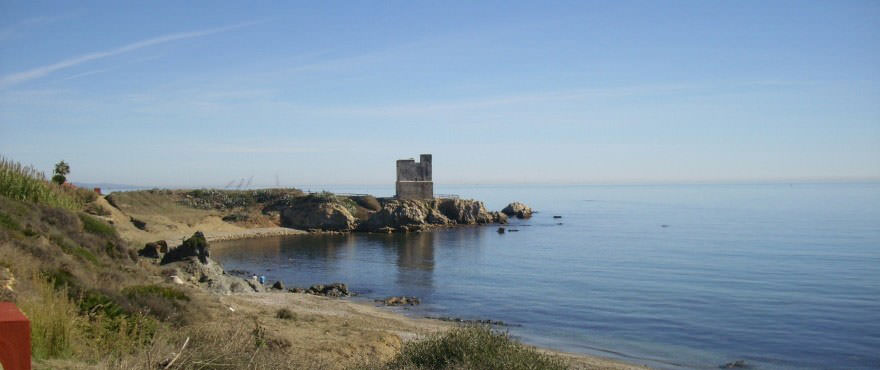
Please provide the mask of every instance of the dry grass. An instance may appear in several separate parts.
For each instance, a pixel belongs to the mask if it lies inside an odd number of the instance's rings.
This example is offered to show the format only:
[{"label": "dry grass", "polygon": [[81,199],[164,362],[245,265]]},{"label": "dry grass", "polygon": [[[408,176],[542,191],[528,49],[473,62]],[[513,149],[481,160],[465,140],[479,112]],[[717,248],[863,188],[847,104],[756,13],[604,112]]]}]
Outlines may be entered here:
[{"label": "dry grass", "polygon": [[110,194],[106,198],[111,205],[121,210],[130,216],[147,221],[148,225],[154,222],[164,222],[161,218],[157,219],[153,216],[160,215],[168,221],[192,225],[211,215],[220,215],[216,212],[188,207],[178,203],[173,192],[161,190],[118,192]]},{"label": "dry grass", "polygon": [[47,358],[64,358],[72,356],[77,350],[76,346],[80,344],[82,320],[78,315],[79,306],[69,298],[66,286],[56,291],[53,282],[40,278],[32,278],[34,290],[32,294],[24,295],[19,299],[18,304],[27,317],[31,320],[32,332],[32,352],[34,357],[38,359]]},{"label": "dry grass", "polygon": [[[266,337],[265,332],[258,322],[247,323],[235,322],[233,323],[210,323],[189,327],[174,331],[164,331],[156,335],[151,343],[138,353],[125,357],[102,362],[99,367],[117,369],[153,369],[165,367],[179,353],[170,369],[318,369],[327,368],[326,364],[315,361],[305,354],[290,353],[289,344]],[[188,343],[184,349],[183,343]]]}]

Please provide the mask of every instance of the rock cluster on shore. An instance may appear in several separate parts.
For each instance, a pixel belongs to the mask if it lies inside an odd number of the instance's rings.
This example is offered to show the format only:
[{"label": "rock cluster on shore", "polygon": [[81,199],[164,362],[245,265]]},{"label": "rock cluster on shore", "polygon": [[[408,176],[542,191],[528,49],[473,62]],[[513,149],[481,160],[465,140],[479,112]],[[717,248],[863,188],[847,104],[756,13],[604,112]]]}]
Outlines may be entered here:
[{"label": "rock cluster on shore", "polygon": [[387,306],[393,306],[418,305],[421,303],[419,298],[415,297],[399,296],[394,296],[383,299],[378,299],[374,301],[383,304]]},{"label": "rock cluster on shore", "polygon": [[448,199],[404,200],[389,198],[380,199],[372,198],[367,200],[332,196],[308,196],[301,199],[268,205],[266,209],[270,211],[279,212],[282,226],[308,230],[341,231],[388,232],[403,231],[421,231],[441,227],[497,223],[502,224],[508,222],[508,217],[505,213],[488,211],[482,202],[474,200]]},{"label": "rock cluster on shore", "polygon": [[155,260],[161,258],[159,265],[163,268],[162,272],[170,282],[180,284],[193,284],[217,293],[223,294],[266,291],[262,285],[255,281],[226,274],[222,266],[211,258],[208,243],[203,233],[197,231],[193,236],[187,239],[179,246],[175,248],[168,248],[164,241],[149,243],[137,253],[142,257]]},{"label": "rock cluster on shore", "polygon": [[500,211],[510,217],[516,217],[522,219],[531,217],[533,213],[532,209],[524,204],[519,202],[513,202]]},{"label": "rock cluster on shore", "polygon": [[292,288],[287,291],[294,293],[301,293],[308,294],[331,297],[344,297],[351,296],[352,294],[344,283],[333,283],[328,285],[318,284],[312,286],[307,289],[303,288]]}]

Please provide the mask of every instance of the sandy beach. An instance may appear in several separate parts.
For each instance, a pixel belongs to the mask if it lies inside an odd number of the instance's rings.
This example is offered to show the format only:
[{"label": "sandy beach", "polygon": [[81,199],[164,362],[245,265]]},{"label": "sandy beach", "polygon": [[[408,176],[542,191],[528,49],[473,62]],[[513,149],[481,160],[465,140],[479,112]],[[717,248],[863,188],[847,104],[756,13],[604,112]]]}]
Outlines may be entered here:
[{"label": "sandy beach", "polygon": [[[272,337],[281,338],[292,346],[315,354],[322,364],[336,368],[343,368],[368,358],[381,360],[391,358],[405,341],[415,340],[431,333],[448,329],[456,324],[432,319],[412,318],[368,302],[275,291],[277,292],[218,295],[206,292],[200,293],[216,320],[223,320],[231,323],[258,320]],[[198,210],[160,202],[142,206],[117,208],[102,198],[97,201],[111,212],[105,218],[114,224],[122,237],[133,243],[143,243],[165,239],[169,245],[177,245],[197,231],[204,233],[208,242],[308,234],[306,231],[274,226],[256,225],[252,227],[231,224],[222,220],[220,214],[207,210]],[[643,367],[601,357],[564,353],[547,349],[541,351],[557,354],[566,359],[575,369],[642,369]],[[296,320],[283,320],[276,317],[277,311],[284,307],[295,314]],[[141,220],[149,225],[144,230],[133,226],[131,219]]]}]

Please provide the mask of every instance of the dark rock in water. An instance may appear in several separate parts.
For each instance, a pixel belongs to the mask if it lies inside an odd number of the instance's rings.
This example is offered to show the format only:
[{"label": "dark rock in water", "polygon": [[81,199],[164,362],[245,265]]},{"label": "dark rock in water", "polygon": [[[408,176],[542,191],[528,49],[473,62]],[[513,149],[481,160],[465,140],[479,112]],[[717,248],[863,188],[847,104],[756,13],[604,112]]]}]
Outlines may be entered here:
[{"label": "dark rock in water", "polygon": [[130,217],[130,222],[137,228],[141,230],[146,230],[146,223],[143,221]]},{"label": "dark rock in water", "polygon": [[500,235],[501,234],[505,233],[505,228],[501,227],[497,229],[497,231]]},{"label": "dark rock in water", "polygon": [[554,215],[553,218],[556,219],[560,219],[563,217],[559,215]]},{"label": "dark rock in water", "polygon": [[235,276],[249,278],[256,275],[251,272],[246,270],[233,269],[231,270],[227,270],[226,273],[230,275]]},{"label": "dark rock in water", "polygon": [[509,324],[502,321],[491,320],[487,319],[464,319],[453,317],[439,317],[425,316],[425,318],[432,319],[449,322],[453,322],[467,324],[481,324],[485,325],[506,326],[519,326],[521,325]]},{"label": "dark rock in water", "polygon": [[279,280],[280,281],[276,281],[272,286],[273,289],[280,290],[284,290],[285,288],[283,282]]},{"label": "dark rock in water", "polygon": [[307,289],[300,288],[296,287],[288,290],[289,292],[296,293],[303,293],[322,296],[333,297],[344,297],[351,296],[352,294],[344,283],[333,283],[328,285],[318,284],[314,285]]},{"label": "dark rock in water", "polygon": [[209,253],[207,240],[202,232],[195,232],[191,238],[187,239],[179,246],[168,251],[161,260],[160,264],[164,265],[165,264],[183,260],[189,257],[197,257],[202,264],[207,264],[208,262]]},{"label": "dark rock in water", "polygon": [[507,231],[514,232],[518,232],[521,230],[515,229],[510,229]]},{"label": "dark rock in water", "polygon": [[387,306],[397,306],[412,305],[416,305],[420,304],[420,299],[416,297],[398,296],[390,297],[383,300],[379,299],[375,300],[376,302],[381,303]]},{"label": "dark rock in water", "polygon": [[667,228],[670,226],[666,224],[662,224],[661,226],[660,224],[661,228]]},{"label": "dark rock in water", "polygon": [[718,367],[724,369],[745,368],[750,368],[750,366],[744,361],[746,360],[735,360],[737,361],[730,362],[720,366]]},{"label": "dark rock in water", "polygon": [[528,218],[532,216],[533,210],[529,207],[522,203],[518,202],[514,202],[504,208],[501,212],[511,217],[516,217],[521,219]]},{"label": "dark rock in water", "polygon": [[149,258],[161,258],[163,254],[168,251],[168,247],[166,241],[160,240],[155,242],[147,243],[145,247],[138,251],[138,255],[142,257]]}]

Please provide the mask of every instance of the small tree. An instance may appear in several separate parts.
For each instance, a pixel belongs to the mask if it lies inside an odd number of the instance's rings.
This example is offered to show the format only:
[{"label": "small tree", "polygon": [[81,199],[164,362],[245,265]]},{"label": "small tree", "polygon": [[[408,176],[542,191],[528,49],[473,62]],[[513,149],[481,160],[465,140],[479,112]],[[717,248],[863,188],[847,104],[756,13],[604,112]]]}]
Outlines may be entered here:
[{"label": "small tree", "polygon": [[70,173],[70,168],[68,164],[62,160],[58,163],[55,166],[54,172],[54,176],[52,177],[52,181],[60,185],[66,182],[66,175]]}]

